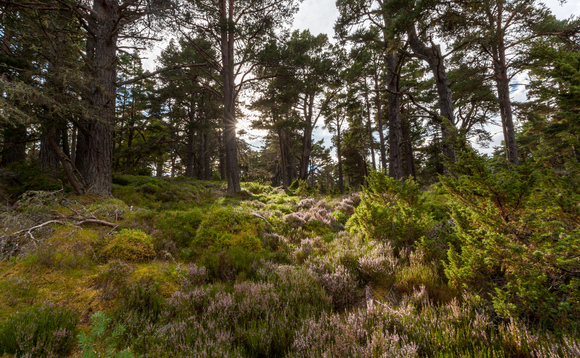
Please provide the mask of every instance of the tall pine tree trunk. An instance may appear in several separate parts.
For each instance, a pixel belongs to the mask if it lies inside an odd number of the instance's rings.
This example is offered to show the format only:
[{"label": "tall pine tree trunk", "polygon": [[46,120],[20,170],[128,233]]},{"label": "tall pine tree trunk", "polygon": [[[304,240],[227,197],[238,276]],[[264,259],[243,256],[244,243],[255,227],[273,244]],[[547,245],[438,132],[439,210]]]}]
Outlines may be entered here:
[{"label": "tall pine tree trunk", "polygon": [[303,143],[302,154],[300,163],[300,167],[299,178],[302,180],[308,180],[310,161],[310,157],[312,150],[312,141],[313,123],[312,123],[314,103],[314,95],[310,95],[305,98],[304,109],[305,126],[303,134]]},{"label": "tall pine tree trunk", "polygon": [[343,170],[342,160],[341,149],[341,130],[339,120],[337,118],[337,151],[339,182],[339,189],[342,195],[343,193],[344,195],[344,191]]},{"label": "tall pine tree trunk", "polygon": [[386,162],[386,152],[384,136],[383,127],[383,116],[381,95],[379,87],[379,82],[378,75],[376,74],[374,75],[375,93],[375,103],[377,110],[377,123],[379,135],[380,147],[380,156],[382,171],[386,174],[387,163]]},{"label": "tall pine tree trunk", "polygon": [[402,138],[401,118],[400,109],[400,98],[398,82],[398,66],[396,54],[387,54],[387,81],[389,108],[389,176],[395,179],[401,179],[403,176],[403,162],[401,146]]},{"label": "tall pine tree trunk", "polygon": [[499,61],[494,63],[495,79],[499,102],[500,111],[500,115],[502,122],[502,126],[507,159],[512,163],[519,166],[519,161],[517,147],[510,96],[509,85],[509,79],[505,62],[505,49],[502,42],[498,55]]},{"label": "tall pine tree trunk", "polygon": [[116,89],[116,49],[118,37],[118,23],[121,19],[118,4],[112,0],[95,0],[93,4],[93,14],[88,24],[93,31],[87,40],[87,56],[90,63],[88,67],[92,83],[88,95],[88,100],[91,106],[91,115],[85,120],[86,129],[83,135],[79,136],[77,144],[77,167],[88,185],[88,192],[111,197],[112,173],[113,136],[112,128],[115,115]]},{"label": "tall pine tree trunk", "polygon": [[222,76],[223,78],[224,124],[224,134],[226,169],[226,174],[228,185],[227,193],[234,193],[241,190],[237,152],[236,132],[235,97],[234,68],[234,47],[235,43],[233,23],[234,0],[220,0],[220,12],[222,20],[221,39],[221,46],[223,70]]},{"label": "tall pine tree trunk", "polygon": [[369,139],[369,145],[372,163],[373,170],[377,171],[376,170],[376,164],[374,146],[374,141],[372,128],[372,124],[370,106],[368,97],[368,93],[365,93],[365,100],[367,111],[367,128]]}]

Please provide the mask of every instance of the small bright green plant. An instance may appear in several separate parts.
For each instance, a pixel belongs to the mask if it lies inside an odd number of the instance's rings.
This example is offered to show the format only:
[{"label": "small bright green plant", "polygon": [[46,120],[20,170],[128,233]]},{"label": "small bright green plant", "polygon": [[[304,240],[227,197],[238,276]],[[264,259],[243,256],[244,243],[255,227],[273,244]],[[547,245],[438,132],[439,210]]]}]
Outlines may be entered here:
[{"label": "small bright green plant", "polygon": [[108,330],[111,320],[112,319],[102,312],[97,312],[90,317],[91,325],[91,329],[88,335],[84,332],[79,333],[78,337],[79,345],[83,351],[81,357],[86,358],[110,357],[119,358],[131,358],[136,356],[131,352],[130,347],[120,352],[116,349],[116,343],[124,332],[125,328],[121,325],[115,326],[112,330]]},{"label": "small bright green plant", "polygon": [[120,233],[114,236],[101,251],[102,255],[109,260],[117,259],[126,261],[139,262],[149,261],[155,257],[155,253],[152,238],[141,230],[127,229],[123,229]]}]

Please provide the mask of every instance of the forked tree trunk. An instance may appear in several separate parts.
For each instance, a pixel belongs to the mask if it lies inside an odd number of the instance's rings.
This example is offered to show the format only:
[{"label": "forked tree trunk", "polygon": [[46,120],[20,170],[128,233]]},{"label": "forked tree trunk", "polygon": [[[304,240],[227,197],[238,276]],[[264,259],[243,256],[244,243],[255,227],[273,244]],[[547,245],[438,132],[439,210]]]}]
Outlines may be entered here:
[{"label": "forked tree trunk", "polygon": [[441,127],[443,147],[443,154],[452,161],[456,160],[454,150],[450,142],[452,130],[455,125],[451,86],[447,76],[446,68],[444,63],[444,59],[438,46],[427,47],[419,38],[414,27],[408,31],[409,39],[409,43],[415,55],[419,58],[427,62],[434,77],[439,99],[439,104],[441,119]]}]

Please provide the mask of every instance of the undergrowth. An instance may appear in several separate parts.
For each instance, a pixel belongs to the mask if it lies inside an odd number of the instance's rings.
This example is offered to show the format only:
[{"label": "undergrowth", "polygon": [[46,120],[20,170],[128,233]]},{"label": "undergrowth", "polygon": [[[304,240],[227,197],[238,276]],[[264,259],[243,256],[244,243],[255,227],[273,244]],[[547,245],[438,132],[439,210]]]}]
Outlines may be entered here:
[{"label": "undergrowth", "polygon": [[[562,178],[539,168],[523,166],[514,170],[494,167],[467,151],[458,153],[457,177],[452,176],[424,191],[413,180],[397,181],[375,172],[367,178],[368,186],[360,193],[321,196],[305,182],[296,181],[289,189],[274,188],[259,182],[243,183],[243,192],[227,196],[220,182],[114,175],[114,200],[85,195],[80,197],[61,192],[29,192],[0,214],[0,219],[6,231],[0,239],[0,352],[17,356],[148,357],[187,356],[242,357],[580,357],[578,276],[578,193],[568,185],[578,178]],[[48,225],[26,231],[53,219]]]}]

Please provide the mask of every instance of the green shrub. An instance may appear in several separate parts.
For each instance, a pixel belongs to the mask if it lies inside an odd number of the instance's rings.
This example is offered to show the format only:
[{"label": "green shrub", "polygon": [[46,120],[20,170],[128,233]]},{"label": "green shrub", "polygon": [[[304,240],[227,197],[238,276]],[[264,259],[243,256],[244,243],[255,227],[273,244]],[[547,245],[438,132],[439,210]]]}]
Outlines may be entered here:
[{"label": "green shrub", "polygon": [[19,196],[27,191],[33,190],[36,191],[54,191],[62,188],[62,182],[67,182],[63,177],[61,181],[56,178],[46,175],[44,170],[42,170],[38,161],[33,161],[31,162],[24,162],[11,164],[7,169],[12,175],[5,175],[7,184],[7,192],[14,198]]},{"label": "green shrub", "polygon": [[411,180],[403,182],[390,178],[379,172],[374,172],[367,178],[368,186],[364,191],[360,205],[356,209],[352,217],[348,220],[347,225],[351,232],[360,232],[369,240],[388,241],[392,243],[395,248],[411,247],[419,240],[427,235],[436,223],[430,214],[423,206],[423,199],[417,183]]},{"label": "green shrub", "polygon": [[257,194],[268,193],[270,192],[272,188],[263,184],[259,182],[244,182],[246,183],[242,183],[242,188],[247,190],[253,194]]},{"label": "green shrub", "polygon": [[14,314],[0,329],[0,353],[16,354],[16,356],[45,357],[66,356],[70,354],[76,343],[77,325],[79,321],[79,316],[77,312],[65,306],[60,306],[50,303],[32,307],[24,312]]},{"label": "green shrub", "polygon": [[121,232],[115,235],[109,240],[101,251],[102,255],[109,260],[115,259],[120,260],[134,262],[144,262],[153,259],[155,256],[152,237],[140,230],[128,229],[123,229]]},{"label": "green shrub", "polygon": [[314,195],[316,191],[316,189],[310,186],[307,181],[299,179],[297,179],[290,185],[289,189],[293,191],[298,195],[305,196]]},{"label": "green shrub", "polygon": [[503,317],[516,317],[549,325],[555,324],[559,326],[576,325],[580,309],[579,281],[577,274],[580,269],[580,209],[577,205],[580,197],[574,178],[559,175],[530,163],[511,168],[493,167],[468,147],[459,152],[457,163],[452,167],[458,177],[446,177],[441,181],[452,195],[454,228],[461,247],[451,247],[445,272],[452,285],[458,288],[466,287],[483,292],[492,301],[497,312]]}]

